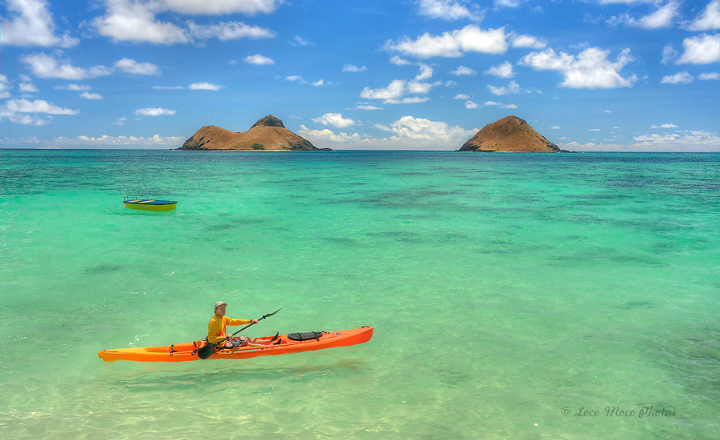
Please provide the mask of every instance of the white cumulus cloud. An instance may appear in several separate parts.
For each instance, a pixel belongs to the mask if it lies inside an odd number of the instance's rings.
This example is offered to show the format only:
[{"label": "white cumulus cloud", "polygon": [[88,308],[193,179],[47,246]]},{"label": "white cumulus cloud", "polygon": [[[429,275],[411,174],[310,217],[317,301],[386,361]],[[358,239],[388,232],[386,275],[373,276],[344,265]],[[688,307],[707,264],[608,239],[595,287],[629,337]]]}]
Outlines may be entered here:
[{"label": "white cumulus cloud", "polygon": [[708,31],[720,29],[720,0],[712,0],[703,11],[689,26],[689,30],[694,31]]},{"label": "white cumulus cloud", "polygon": [[298,133],[303,137],[309,140],[314,144],[321,145],[324,143],[332,143],[350,145],[362,142],[361,136],[356,133],[351,134],[343,133],[337,134],[328,129],[318,130],[312,130],[304,125],[301,125],[301,129]]},{"label": "white cumulus cloud", "polygon": [[38,91],[37,87],[33,84],[28,82],[29,83],[20,83],[19,86],[19,91],[25,93],[37,93]]},{"label": "white cumulus cloud", "polygon": [[409,65],[413,64],[411,62],[398,56],[393,56],[390,60],[391,63],[400,66]]},{"label": "white cumulus cloud", "polygon": [[678,10],[680,5],[679,2],[671,1],[660,7],[654,12],[639,19],[639,23],[642,28],[649,29],[669,28],[673,23],[673,21],[678,14]]},{"label": "white cumulus cloud", "polygon": [[520,92],[520,88],[518,84],[514,81],[510,81],[506,88],[505,86],[499,87],[488,85],[487,88],[494,94],[500,96],[508,94],[516,94]]},{"label": "white cumulus cloud", "polygon": [[680,3],[676,1],[671,1],[663,5],[653,12],[640,18],[636,18],[627,13],[619,16],[615,16],[606,21],[611,25],[625,25],[630,27],[634,27],[651,30],[671,27],[678,14]]},{"label": "white cumulus cloud", "polygon": [[11,95],[9,91],[12,87],[12,86],[6,75],[4,75],[0,74],[0,99],[6,99],[10,98]]},{"label": "white cumulus cloud", "polygon": [[458,126],[449,126],[446,122],[429,120],[424,118],[416,118],[412,116],[404,116],[383,129],[394,134],[387,140],[397,144],[399,146],[423,149],[439,149],[458,148],[470,137],[478,130],[465,130]]},{"label": "white cumulus cloud", "polygon": [[515,8],[519,7],[523,0],[494,0],[494,2],[495,6],[499,8],[500,7]]},{"label": "white cumulus cloud", "polygon": [[661,81],[662,84],[689,84],[693,82],[694,78],[689,72],[685,71],[672,75],[664,76]]},{"label": "white cumulus cloud", "polygon": [[275,61],[268,57],[264,56],[260,54],[248,56],[243,59],[245,63],[257,65],[273,65]]},{"label": "white cumulus cloud", "polygon": [[334,148],[351,149],[370,149],[393,150],[421,149],[430,150],[457,150],[469,138],[476,133],[478,129],[465,130],[458,126],[451,126],[444,122],[409,116],[405,116],[388,125],[376,125],[375,128],[388,133],[388,137],[377,137],[361,136],[356,133],[341,133],[337,134],[328,129],[320,130],[310,130],[303,125],[299,131],[300,135],[310,140],[317,145],[325,143],[335,143]]},{"label": "white cumulus cloud", "polygon": [[102,99],[102,95],[98,94],[99,93],[84,92],[79,96],[85,99],[92,100],[100,100]]},{"label": "white cumulus cloud", "polygon": [[503,78],[510,78],[514,76],[513,65],[509,61],[505,61],[505,62],[497,66],[493,66],[488,69],[485,74],[491,75]]},{"label": "white cumulus cloud", "polygon": [[274,12],[278,6],[285,2],[282,0],[214,0],[210,1],[188,0],[162,0],[163,9],[183,14],[206,15],[214,15],[239,13],[249,15],[254,15],[260,13],[269,14]]},{"label": "white cumulus cloud", "polygon": [[132,59],[127,58],[123,58],[114,64],[115,68],[127,73],[141,75],[156,75],[160,74],[160,70],[155,64],[149,63],[139,63]]},{"label": "white cumulus cloud", "polygon": [[720,59],[720,34],[700,34],[702,35],[687,38],[683,40],[684,53],[677,62],[677,64],[702,64],[717,63]]},{"label": "white cumulus cloud", "polygon": [[419,58],[442,57],[459,57],[468,52],[495,54],[505,53],[508,48],[504,28],[484,30],[474,25],[468,25],[461,29],[439,35],[433,35],[426,33],[414,40],[404,36],[397,42],[390,40],[384,45],[387,50],[395,51]]},{"label": "white cumulus cloud", "polygon": [[57,78],[71,80],[78,80],[98,77],[101,76],[111,75],[117,71],[139,75],[156,75],[160,74],[160,70],[155,64],[149,63],[140,63],[132,59],[124,58],[115,62],[113,68],[109,68],[101,65],[85,68],[74,66],[68,61],[61,61],[51,56],[44,53],[35,53],[20,58],[28,67],[35,76],[42,78]]},{"label": "white cumulus cloud", "polygon": [[129,0],[105,0],[107,15],[93,19],[92,23],[100,35],[111,38],[113,41],[146,42],[158,44],[186,43],[190,41],[186,30],[172,23],[158,21],[155,16],[155,11],[150,9],[151,4]]},{"label": "white cumulus cloud", "polygon": [[165,108],[145,108],[141,109],[137,109],[135,112],[136,115],[141,116],[155,116],[168,115],[172,115],[176,114],[176,110],[172,110]]},{"label": "white cumulus cloud", "polygon": [[406,84],[406,80],[394,80],[385,88],[371,89],[367,87],[364,88],[360,95],[362,98],[369,99],[381,99],[389,102],[397,99],[401,97],[405,90]]},{"label": "white cumulus cloud", "polygon": [[543,39],[528,35],[512,35],[512,47],[517,48],[542,49],[546,47],[547,45],[546,41]]},{"label": "white cumulus cloud", "polygon": [[7,0],[8,17],[0,17],[0,28],[2,32],[2,45],[18,46],[25,47],[32,46],[51,47],[55,46],[70,47],[77,45],[80,41],[66,34],[60,37],[55,34],[55,26],[52,15],[48,9],[48,3],[44,0]]},{"label": "white cumulus cloud", "polygon": [[44,100],[36,100],[30,101],[26,99],[11,99],[6,102],[6,109],[13,113],[39,113],[57,115],[75,115],[79,114],[79,110],[73,110],[57,106]]},{"label": "white cumulus cloud", "polygon": [[102,75],[108,75],[113,71],[103,66],[96,66],[90,69],[86,69],[77,67],[65,62],[60,62],[54,58],[44,53],[37,53],[24,56],[21,59],[30,69],[35,76],[42,78],[58,78],[72,80],[76,80],[90,78]]},{"label": "white cumulus cloud", "polygon": [[355,121],[349,118],[343,118],[341,113],[327,113],[318,118],[313,118],[312,120],[317,123],[320,123],[324,125],[329,125],[333,126],[337,128],[346,128],[355,125]]},{"label": "white cumulus cloud", "polygon": [[555,70],[563,74],[564,80],[560,85],[569,88],[609,88],[631,87],[637,79],[636,75],[625,77],[620,74],[621,70],[633,60],[629,49],[623,50],[614,62],[608,59],[609,52],[596,47],[586,49],[576,56],[563,52],[557,53],[552,49],[548,49],[542,52],[532,52],[521,59],[519,64],[531,67],[536,70]]},{"label": "white cumulus cloud", "polygon": [[397,104],[403,104],[422,103],[428,101],[429,97],[403,97],[406,93],[415,94],[428,94],[432,88],[437,86],[442,85],[442,81],[430,82],[425,81],[432,77],[433,73],[433,69],[429,66],[423,63],[419,63],[419,72],[411,81],[395,79],[385,88],[372,89],[368,87],[364,88],[360,95],[360,98],[384,100],[384,103]]},{"label": "white cumulus cloud", "polygon": [[477,72],[471,68],[460,65],[455,71],[449,72],[453,75],[460,76],[474,76],[478,73]]},{"label": "white cumulus cloud", "polygon": [[701,130],[688,130],[686,131],[676,131],[675,133],[663,134],[652,133],[636,136],[632,139],[636,142],[629,144],[597,144],[593,143],[581,144],[574,142],[563,144],[559,144],[560,148],[576,151],[596,151],[641,152],[645,151],[650,152],[717,152],[717,147],[720,142],[720,138],[717,134]]},{"label": "white cumulus cloud", "polygon": [[285,78],[285,80],[292,82],[296,82],[302,84],[307,84],[308,81],[303,78],[302,76],[296,75],[290,75]]},{"label": "white cumulus cloud", "polygon": [[474,5],[470,4],[464,0],[419,0],[419,12],[421,15],[450,21],[462,19],[476,20],[477,21],[482,20],[484,14]]},{"label": "white cumulus cloud", "polygon": [[178,14],[215,14],[272,12],[280,1],[240,0],[223,0],[207,1],[185,0],[162,0],[148,1],[126,0],[105,0],[106,14],[93,20],[92,24],[100,35],[110,38],[116,42],[126,42],[161,44],[165,45],[187,43],[199,40],[214,38],[224,41],[242,38],[271,38],[276,35],[270,30],[240,22],[222,22],[206,25],[199,25],[190,20],[162,21],[155,16],[160,13],[171,12]]}]

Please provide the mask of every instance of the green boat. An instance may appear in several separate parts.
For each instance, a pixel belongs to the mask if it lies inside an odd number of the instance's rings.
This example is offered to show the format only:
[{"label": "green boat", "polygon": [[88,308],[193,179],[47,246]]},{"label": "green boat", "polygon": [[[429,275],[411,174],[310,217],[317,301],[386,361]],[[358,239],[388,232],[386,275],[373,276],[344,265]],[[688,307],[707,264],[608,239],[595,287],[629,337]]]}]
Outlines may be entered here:
[{"label": "green boat", "polygon": [[171,211],[176,209],[177,201],[143,198],[139,198],[131,196],[124,196],[124,206],[131,209],[151,211]]}]

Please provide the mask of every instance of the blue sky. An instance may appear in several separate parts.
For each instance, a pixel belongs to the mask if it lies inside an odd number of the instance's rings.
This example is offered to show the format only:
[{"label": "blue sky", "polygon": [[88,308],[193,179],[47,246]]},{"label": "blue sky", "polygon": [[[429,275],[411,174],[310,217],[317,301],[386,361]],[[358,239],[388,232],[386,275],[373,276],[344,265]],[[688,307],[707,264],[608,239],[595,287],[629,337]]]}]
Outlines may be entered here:
[{"label": "blue sky", "polygon": [[284,121],[286,127],[321,147],[337,149],[417,149],[456,150],[481,127],[509,115],[517,115],[558,146],[576,151],[720,151],[719,124],[720,0],[561,0],[547,1],[511,0],[479,1],[453,0],[345,1],[299,0],[0,0],[0,148],[176,148],[202,126],[214,124],[233,131],[245,131],[257,120],[271,113]]}]

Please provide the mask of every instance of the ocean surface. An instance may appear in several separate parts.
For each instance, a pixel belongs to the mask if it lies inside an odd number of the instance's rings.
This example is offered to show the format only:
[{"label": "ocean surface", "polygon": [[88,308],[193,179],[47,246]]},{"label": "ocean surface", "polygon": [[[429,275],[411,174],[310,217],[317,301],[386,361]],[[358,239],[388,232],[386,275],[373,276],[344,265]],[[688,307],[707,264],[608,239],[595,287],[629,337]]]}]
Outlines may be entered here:
[{"label": "ocean surface", "polygon": [[[7,439],[603,439],[720,439],[720,156],[716,154],[469,154],[446,152],[342,152],[288,153],[145,151],[0,151],[0,438]],[[162,345],[203,339],[217,300],[227,301],[229,317],[254,319],[282,307],[282,311],[246,331],[246,336],[375,326],[374,336],[367,344],[308,353],[233,361],[213,360],[179,363],[102,362],[96,352],[109,348]],[[125,209],[122,203],[124,193],[179,200],[176,212],[154,213]]]}]

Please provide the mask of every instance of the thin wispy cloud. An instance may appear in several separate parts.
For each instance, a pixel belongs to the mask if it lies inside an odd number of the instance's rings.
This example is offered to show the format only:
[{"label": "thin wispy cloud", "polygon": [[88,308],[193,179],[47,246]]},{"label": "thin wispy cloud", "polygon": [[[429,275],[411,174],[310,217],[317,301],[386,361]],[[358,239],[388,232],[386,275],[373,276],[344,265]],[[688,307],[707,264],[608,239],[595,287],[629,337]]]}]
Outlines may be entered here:
[{"label": "thin wispy cloud", "polygon": [[342,71],[345,72],[357,73],[364,72],[365,72],[369,69],[365,66],[358,66],[351,64],[345,64],[343,67]]}]

